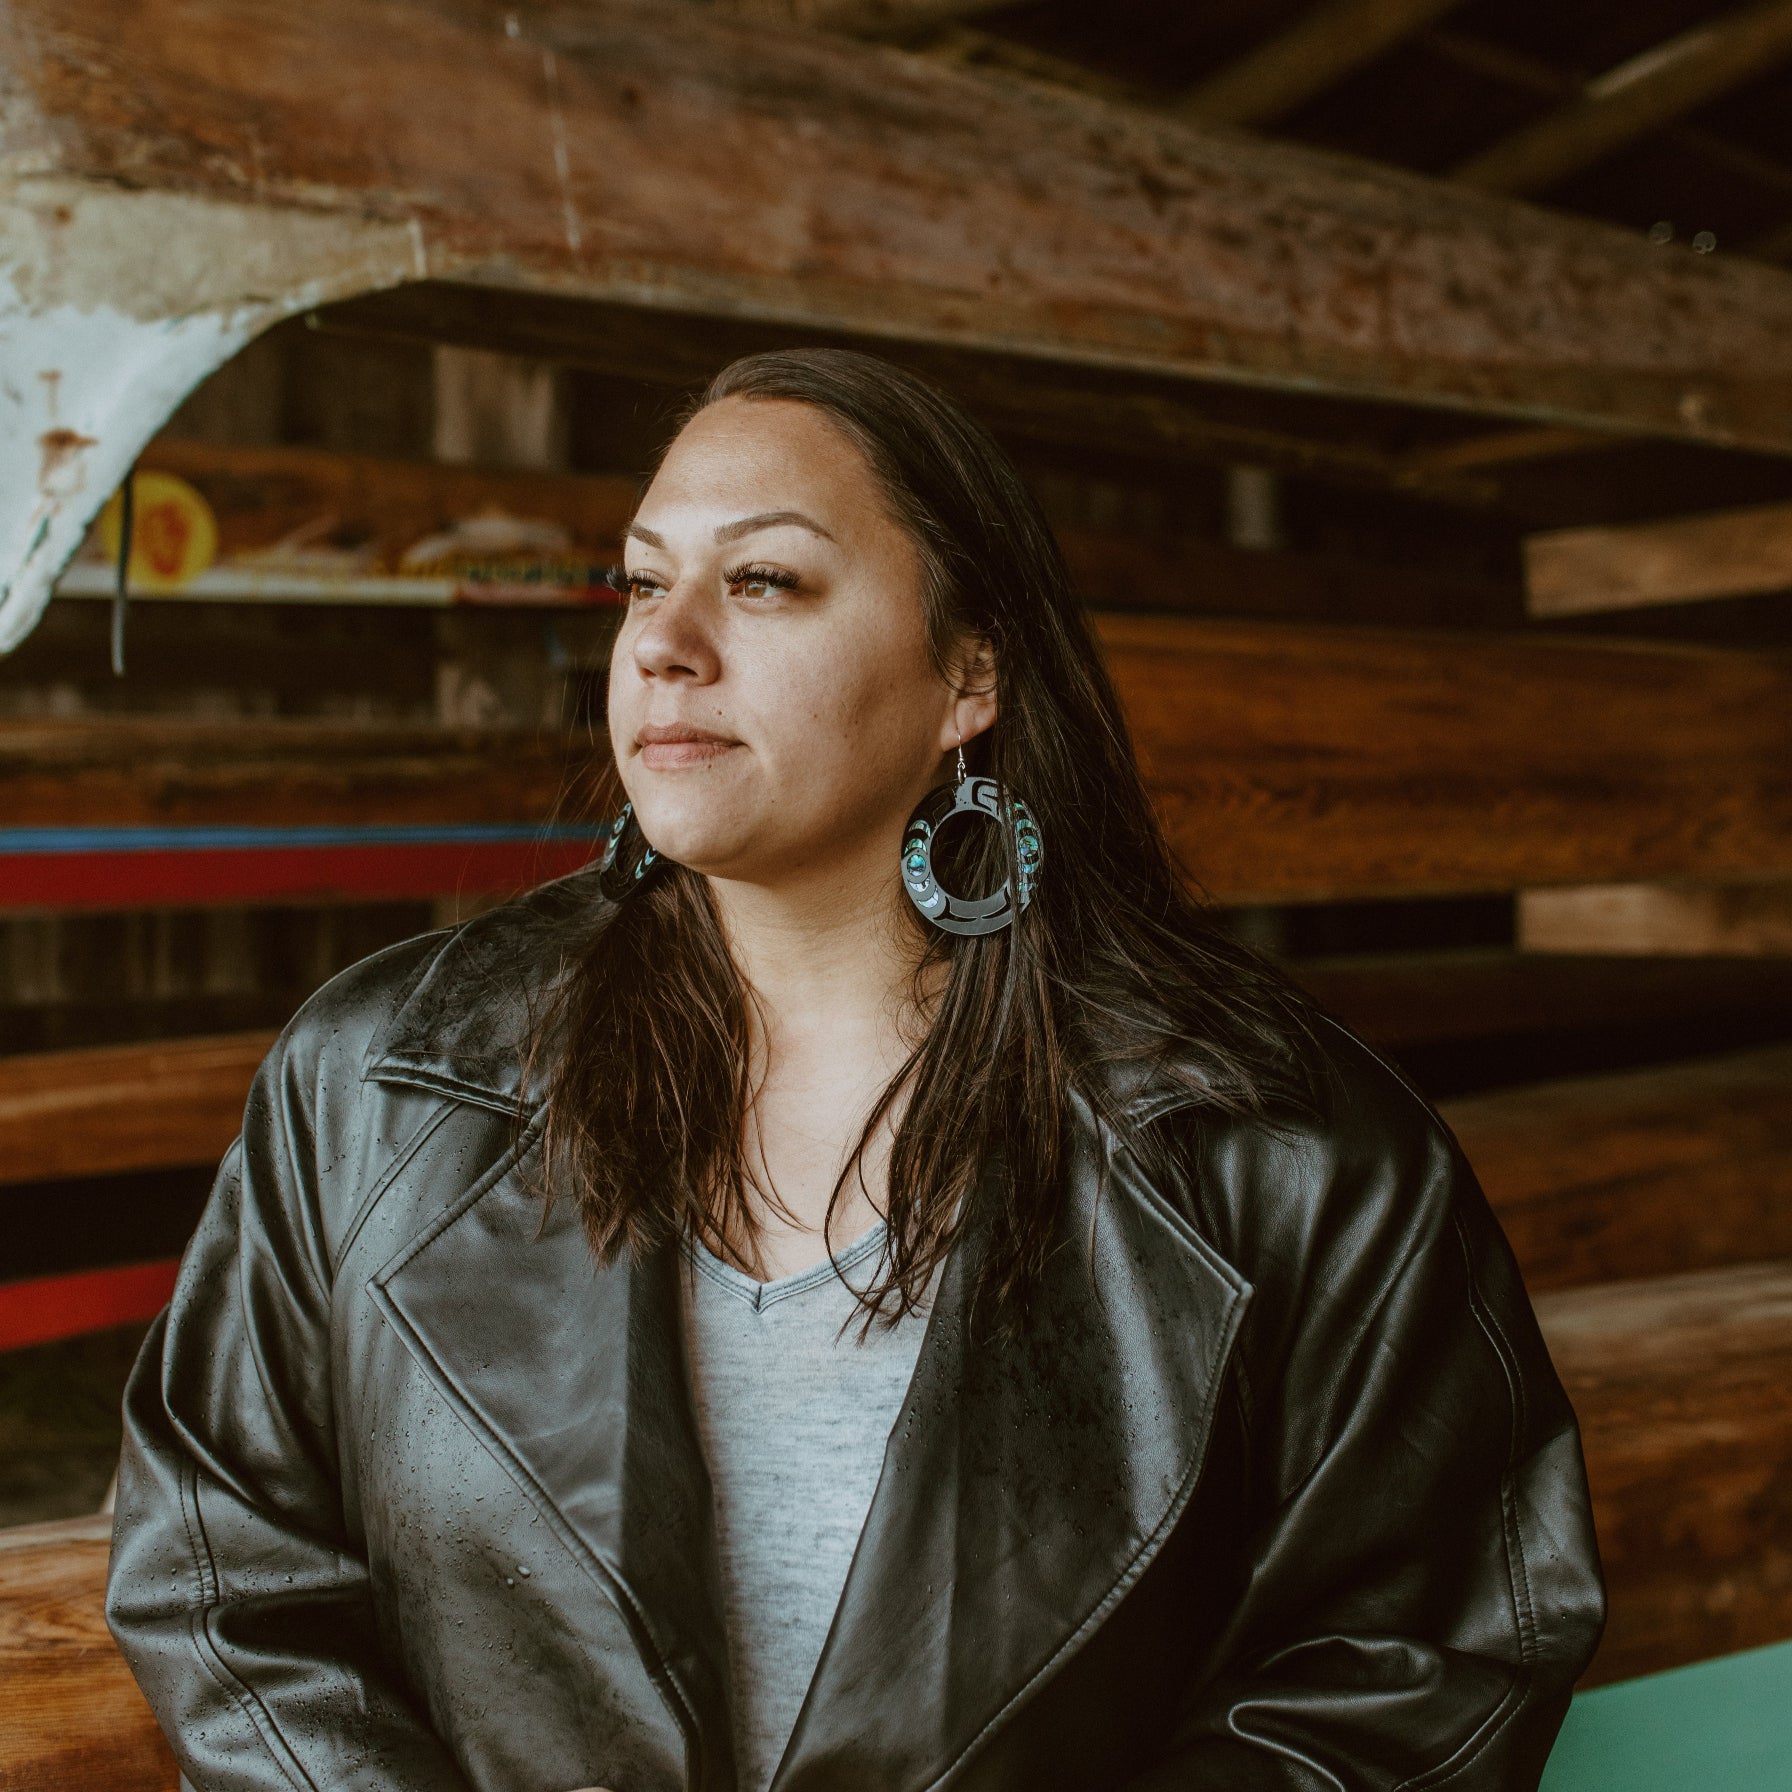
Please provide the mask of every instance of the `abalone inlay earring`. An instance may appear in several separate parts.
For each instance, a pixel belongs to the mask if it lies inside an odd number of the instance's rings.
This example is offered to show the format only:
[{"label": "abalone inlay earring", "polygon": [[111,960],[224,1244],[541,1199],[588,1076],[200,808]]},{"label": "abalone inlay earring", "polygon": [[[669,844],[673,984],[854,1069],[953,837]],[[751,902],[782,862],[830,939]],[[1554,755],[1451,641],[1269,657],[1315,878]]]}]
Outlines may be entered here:
[{"label": "abalone inlay earring", "polygon": [[[935,787],[915,810],[905,830],[901,866],[904,889],[919,912],[934,925],[957,936],[985,936],[1009,926],[1031,901],[1043,863],[1043,838],[1025,803],[1015,795],[1004,798],[995,779],[968,775],[960,741],[954,783]],[[990,896],[979,898],[957,896],[943,889],[933,870],[933,845],[940,827],[957,815],[973,815],[1011,828],[1017,873]]]},{"label": "abalone inlay earring", "polygon": [[611,826],[598,866],[598,886],[606,897],[619,902],[634,892],[657,867],[667,862],[645,839],[630,803],[626,803]]}]

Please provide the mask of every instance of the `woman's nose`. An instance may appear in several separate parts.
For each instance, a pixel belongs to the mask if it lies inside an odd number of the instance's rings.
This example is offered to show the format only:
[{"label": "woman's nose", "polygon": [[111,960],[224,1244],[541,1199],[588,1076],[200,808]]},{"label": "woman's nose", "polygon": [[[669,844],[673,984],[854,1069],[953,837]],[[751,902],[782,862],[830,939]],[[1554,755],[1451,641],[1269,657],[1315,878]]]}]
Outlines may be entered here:
[{"label": "woman's nose", "polygon": [[681,585],[675,585],[648,609],[633,637],[632,652],[635,665],[644,677],[707,684],[719,675],[719,658],[711,623],[699,594]]}]

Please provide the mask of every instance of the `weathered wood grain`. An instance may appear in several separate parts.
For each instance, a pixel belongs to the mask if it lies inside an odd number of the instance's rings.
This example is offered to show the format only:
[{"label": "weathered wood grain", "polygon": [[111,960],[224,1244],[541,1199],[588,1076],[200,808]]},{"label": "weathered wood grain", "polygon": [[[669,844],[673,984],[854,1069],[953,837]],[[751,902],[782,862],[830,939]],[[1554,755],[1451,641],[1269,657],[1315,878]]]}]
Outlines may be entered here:
[{"label": "weathered wood grain", "polygon": [[1527,537],[1523,548],[1529,613],[1542,617],[1574,615],[1792,589],[1792,505],[1772,503],[1646,523],[1549,531]]},{"label": "weathered wood grain", "polygon": [[1543,1294],[1536,1303],[1546,1340],[1579,1416],[1610,1598],[1609,1625],[1587,1683],[1614,1681],[1792,1636],[1792,1261],[1781,1261]]},{"label": "weathered wood grain", "polygon": [[239,720],[216,722],[132,719],[0,722],[0,809],[13,827],[241,824],[277,826],[536,821],[580,815],[599,750],[577,737],[434,727]]},{"label": "weathered wood grain", "polygon": [[1548,1289],[1697,1270],[1792,1255],[1792,1045],[1609,1075],[1570,1079],[1456,1099],[1442,1109],[1484,1187],[1533,1289]]},{"label": "weathered wood grain", "polygon": [[1188,868],[1215,896],[1234,901],[1300,901],[1374,894],[1437,894],[1551,884],[1792,871],[1792,659],[1695,650],[1106,616],[1100,630],[1164,824]]},{"label": "weathered wood grain", "polygon": [[112,1521],[104,1517],[0,1530],[0,1792],[175,1792],[179,1780],[172,1755],[106,1627],[102,1609]]},{"label": "weathered wood grain", "polygon": [[1075,95],[988,82],[919,57],[645,4],[456,4],[440,0],[11,0],[0,56],[18,99],[0,152],[43,175],[402,222],[417,229],[419,271],[1081,359],[1792,448],[1792,277],[1738,260],[1658,256],[1636,235],[1304,150],[1201,132]]},{"label": "weathered wood grain", "polygon": [[271,1032],[253,1032],[0,1058],[0,1184],[94,1176],[209,1163],[220,1158],[238,1131],[250,1079],[275,1038]]},{"label": "weathered wood grain", "polygon": [[1521,892],[1518,903],[1518,942],[1524,950],[1541,953],[1677,954],[1758,956],[1792,954],[1792,880],[1687,885],[1631,884],[1596,885]]}]

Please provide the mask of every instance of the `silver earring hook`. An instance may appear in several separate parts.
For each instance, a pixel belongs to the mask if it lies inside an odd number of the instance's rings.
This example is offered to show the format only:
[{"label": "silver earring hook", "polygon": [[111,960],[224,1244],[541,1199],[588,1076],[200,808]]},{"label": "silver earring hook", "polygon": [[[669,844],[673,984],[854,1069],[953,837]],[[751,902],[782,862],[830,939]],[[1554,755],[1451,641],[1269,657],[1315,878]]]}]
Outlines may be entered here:
[{"label": "silver earring hook", "polygon": [[963,746],[962,736],[955,726],[955,733],[957,740],[956,781],[962,785],[967,775]]}]

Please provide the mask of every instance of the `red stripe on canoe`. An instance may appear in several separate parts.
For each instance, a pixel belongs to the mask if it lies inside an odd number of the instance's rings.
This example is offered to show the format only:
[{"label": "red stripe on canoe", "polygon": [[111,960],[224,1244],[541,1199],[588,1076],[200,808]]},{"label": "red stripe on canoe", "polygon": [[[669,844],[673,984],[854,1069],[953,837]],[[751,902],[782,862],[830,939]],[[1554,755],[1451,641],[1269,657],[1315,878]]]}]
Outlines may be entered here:
[{"label": "red stripe on canoe", "polygon": [[178,1259],[171,1259],[0,1284],[0,1351],[12,1350],[152,1319],[168,1301],[177,1275]]},{"label": "red stripe on canoe", "polygon": [[96,910],[164,906],[186,907],[272,901],[352,898],[399,900],[463,894],[515,894],[587,864],[594,850],[590,841],[532,841],[400,844],[25,854],[0,854],[0,909]]}]

